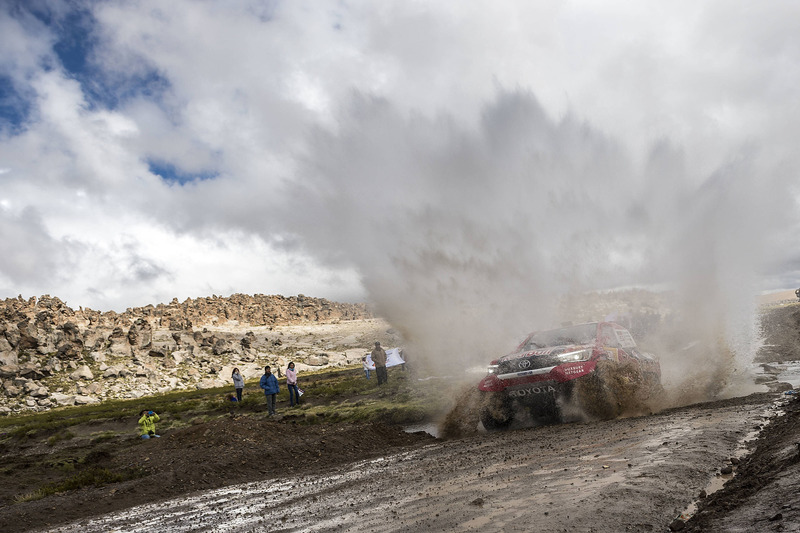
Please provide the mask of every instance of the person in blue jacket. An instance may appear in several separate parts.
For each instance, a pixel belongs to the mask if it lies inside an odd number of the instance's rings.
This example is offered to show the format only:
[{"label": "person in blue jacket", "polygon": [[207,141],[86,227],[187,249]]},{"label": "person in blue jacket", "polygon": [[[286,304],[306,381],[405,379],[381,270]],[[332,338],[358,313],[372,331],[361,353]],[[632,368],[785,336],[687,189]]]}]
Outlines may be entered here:
[{"label": "person in blue jacket", "polygon": [[266,397],[268,410],[269,410],[269,416],[275,415],[276,396],[279,391],[279,385],[276,377],[271,372],[271,366],[265,366],[265,372],[260,381],[260,386],[264,391]]}]

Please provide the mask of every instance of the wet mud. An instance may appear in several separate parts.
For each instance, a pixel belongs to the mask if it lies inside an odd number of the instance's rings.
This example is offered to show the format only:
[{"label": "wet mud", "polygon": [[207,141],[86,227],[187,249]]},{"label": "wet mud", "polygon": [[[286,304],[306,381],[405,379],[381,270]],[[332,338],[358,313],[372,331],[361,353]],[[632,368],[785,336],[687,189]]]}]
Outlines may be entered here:
[{"label": "wet mud", "polygon": [[762,394],[668,410],[654,415],[623,418],[608,421],[574,423],[478,434],[458,439],[438,440],[419,448],[389,453],[383,457],[352,463],[327,474],[297,474],[198,493],[85,520],[50,530],[62,532],[93,531],[218,531],[234,529],[241,531],[532,531],[662,531],[707,485],[755,427],[763,423],[765,407],[775,400],[775,394]]}]

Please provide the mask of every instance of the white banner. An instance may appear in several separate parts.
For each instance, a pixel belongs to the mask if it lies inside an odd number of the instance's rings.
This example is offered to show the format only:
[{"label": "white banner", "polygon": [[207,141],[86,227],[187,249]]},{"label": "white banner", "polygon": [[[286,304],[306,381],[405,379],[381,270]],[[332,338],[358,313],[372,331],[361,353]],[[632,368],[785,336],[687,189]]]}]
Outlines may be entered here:
[{"label": "white banner", "polygon": [[[392,348],[394,349],[385,350],[387,355],[387,361],[386,366],[389,367],[400,365],[406,363],[402,358],[402,350],[399,348]],[[364,365],[365,368],[369,368],[370,370],[374,370],[375,366],[371,358],[371,353],[368,353]]]}]

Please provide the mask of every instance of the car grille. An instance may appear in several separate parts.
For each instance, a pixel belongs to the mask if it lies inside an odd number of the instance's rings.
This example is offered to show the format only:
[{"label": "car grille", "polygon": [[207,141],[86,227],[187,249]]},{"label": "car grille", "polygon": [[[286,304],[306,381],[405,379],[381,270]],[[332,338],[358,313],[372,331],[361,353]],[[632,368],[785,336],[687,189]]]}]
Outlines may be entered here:
[{"label": "car grille", "polygon": [[[555,355],[537,355],[537,356],[525,358],[515,359],[508,361],[504,361],[498,366],[499,374],[504,374],[550,367],[559,365],[561,362]],[[525,362],[530,362],[530,365],[526,365]]]}]

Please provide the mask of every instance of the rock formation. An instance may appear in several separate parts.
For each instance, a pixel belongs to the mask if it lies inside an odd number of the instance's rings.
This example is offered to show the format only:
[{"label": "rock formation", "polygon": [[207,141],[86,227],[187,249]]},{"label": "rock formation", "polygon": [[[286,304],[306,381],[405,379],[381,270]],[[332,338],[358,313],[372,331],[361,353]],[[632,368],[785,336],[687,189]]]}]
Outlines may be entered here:
[{"label": "rock formation", "polygon": [[[258,376],[264,361],[277,361],[282,355],[295,356],[303,352],[287,354],[279,337],[271,333],[271,327],[298,324],[325,323],[370,318],[371,314],[364,304],[346,304],[300,295],[293,297],[235,294],[229,297],[214,296],[127,309],[124,313],[102,312],[81,308],[74,310],[57,298],[46,295],[38,299],[11,298],[0,302],[0,413],[47,409],[55,406],[97,402],[106,398],[129,398],[188,387],[213,387],[228,383],[232,364],[239,366],[248,378]],[[331,363],[325,354],[311,354],[305,366],[326,366]]]}]

